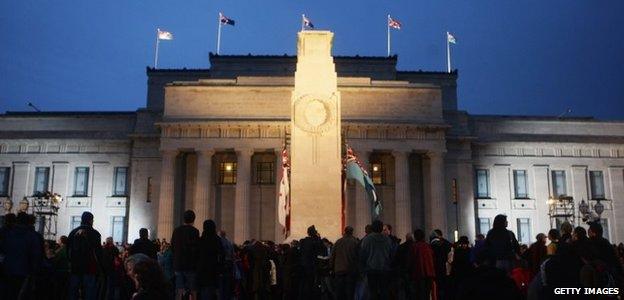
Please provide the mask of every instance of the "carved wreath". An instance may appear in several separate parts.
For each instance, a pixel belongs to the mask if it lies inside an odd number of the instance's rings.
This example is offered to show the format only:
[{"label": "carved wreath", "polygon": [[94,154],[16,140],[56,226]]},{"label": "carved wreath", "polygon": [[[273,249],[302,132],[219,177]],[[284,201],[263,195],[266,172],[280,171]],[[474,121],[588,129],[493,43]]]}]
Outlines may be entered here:
[{"label": "carved wreath", "polygon": [[303,95],[296,100],[294,106],[294,121],[295,125],[304,131],[317,134],[321,134],[330,130],[336,119],[336,110],[330,99],[334,97],[333,95],[329,97],[317,95]]}]

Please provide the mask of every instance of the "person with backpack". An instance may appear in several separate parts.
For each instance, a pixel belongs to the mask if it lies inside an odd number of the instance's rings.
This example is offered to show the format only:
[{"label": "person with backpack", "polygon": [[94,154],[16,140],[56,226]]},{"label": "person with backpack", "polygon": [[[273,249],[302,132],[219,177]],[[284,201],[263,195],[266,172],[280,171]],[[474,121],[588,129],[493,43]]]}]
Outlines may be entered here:
[{"label": "person with backpack", "polygon": [[[94,216],[89,212],[83,212],[81,219],[81,225],[70,232],[67,243],[68,253],[71,269],[69,292],[69,299],[77,299],[81,298],[87,300],[97,299],[97,276],[101,273],[102,269],[103,255],[101,243],[101,236],[99,232],[93,228],[93,222]],[[82,297],[78,296],[81,291]]]}]

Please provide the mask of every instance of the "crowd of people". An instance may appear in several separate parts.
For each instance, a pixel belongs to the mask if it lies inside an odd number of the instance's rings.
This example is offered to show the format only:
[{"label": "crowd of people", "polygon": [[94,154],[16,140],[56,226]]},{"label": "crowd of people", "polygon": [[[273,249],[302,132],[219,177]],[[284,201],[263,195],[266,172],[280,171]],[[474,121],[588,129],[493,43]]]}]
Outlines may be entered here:
[{"label": "crowd of people", "polygon": [[103,243],[99,232],[93,228],[94,216],[88,212],[83,213],[80,226],[56,241],[46,241],[34,229],[34,217],[25,213],[7,214],[0,232],[0,299],[313,299],[544,299],[557,298],[552,289],[559,287],[586,287],[613,288],[621,286],[624,245],[614,246],[604,237],[600,223],[589,223],[589,230],[564,223],[560,231],[552,228],[547,235],[539,233],[531,246],[519,244],[513,232],[508,230],[506,216],[498,215],[486,236],[479,234],[473,244],[465,235],[452,244],[437,228],[428,237],[423,230],[417,229],[400,239],[393,234],[392,226],[377,220],[366,226],[362,239],[354,236],[354,228],[347,226],[342,237],[333,243],[325,238],[311,225],[307,231],[307,237],[283,245],[268,241],[251,240],[235,246],[223,231],[219,231],[212,220],[204,220],[199,231],[196,227],[195,214],[189,210],[184,213],[184,224],[176,228],[169,242],[165,239],[149,240],[147,229],[140,229],[138,238],[131,244],[118,245],[109,236]]}]

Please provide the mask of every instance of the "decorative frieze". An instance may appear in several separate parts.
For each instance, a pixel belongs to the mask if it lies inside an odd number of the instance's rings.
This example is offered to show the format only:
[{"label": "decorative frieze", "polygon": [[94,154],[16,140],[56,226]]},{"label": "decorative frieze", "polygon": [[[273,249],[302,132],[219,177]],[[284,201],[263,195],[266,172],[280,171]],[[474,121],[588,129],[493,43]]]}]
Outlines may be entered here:
[{"label": "decorative frieze", "polygon": [[624,149],[610,148],[576,148],[563,145],[559,147],[540,147],[538,146],[534,148],[520,147],[492,144],[485,144],[473,146],[473,154],[476,156],[510,156],[533,157],[574,157],[597,158],[624,158]]}]

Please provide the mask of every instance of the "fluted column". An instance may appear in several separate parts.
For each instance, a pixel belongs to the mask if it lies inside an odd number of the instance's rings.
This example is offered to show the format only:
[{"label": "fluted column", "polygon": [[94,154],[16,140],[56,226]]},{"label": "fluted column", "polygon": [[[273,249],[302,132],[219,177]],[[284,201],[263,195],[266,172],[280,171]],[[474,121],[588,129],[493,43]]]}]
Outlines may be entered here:
[{"label": "fluted column", "polygon": [[[355,183],[355,195],[356,199],[355,204],[355,232],[356,236],[363,237],[365,233],[364,231],[366,225],[371,223],[372,219],[372,205],[371,200],[368,195],[364,187],[362,187],[359,183]],[[372,178],[371,170],[369,160],[372,150],[363,149],[357,153],[358,158],[364,168],[368,171]]]},{"label": "fluted column", "polygon": [[396,210],[395,214],[396,218],[395,235],[402,237],[408,232],[412,231],[410,196],[409,163],[408,159],[409,157],[409,153],[400,151],[392,151],[395,161],[395,208]]},{"label": "fluted column", "polygon": [[159,202],[158,219],[158,238],[171,240],[174,224],[173,225],[174,215],[174,186],[175,166],[176,156],[178,152],[177,150],[161,150],[162,160],[160,182]]},{"label": "fluted column", "polygon": [[446,206],[445,185],[443,152],[428,152],[427,155],[429,159],[429,168],[428,172],[429,178],[429,199],[426,199],[425,204],[425,225],[428,231],[435,229],[440,229],[442,232],[447,233]]},{"label": "fluted column", "polygon": [[240,244],[249,239],[250,237],[249,219],[250,201],[251,157],[254,152],[252,149],[242,149],[236,151],[237,155],[237,166],[236,185],[235,198],[234,215],[235,237],[234,235],[235,242]]},{"label": "fluted column", "polygon": [[212,157],[215,151],[211,150],[196,150],[197,160],[197,172],[195,186],[194,210],[196,215],[197,224],[203,224],[203,221],[210,218],[210,198],[212,186]]}]

